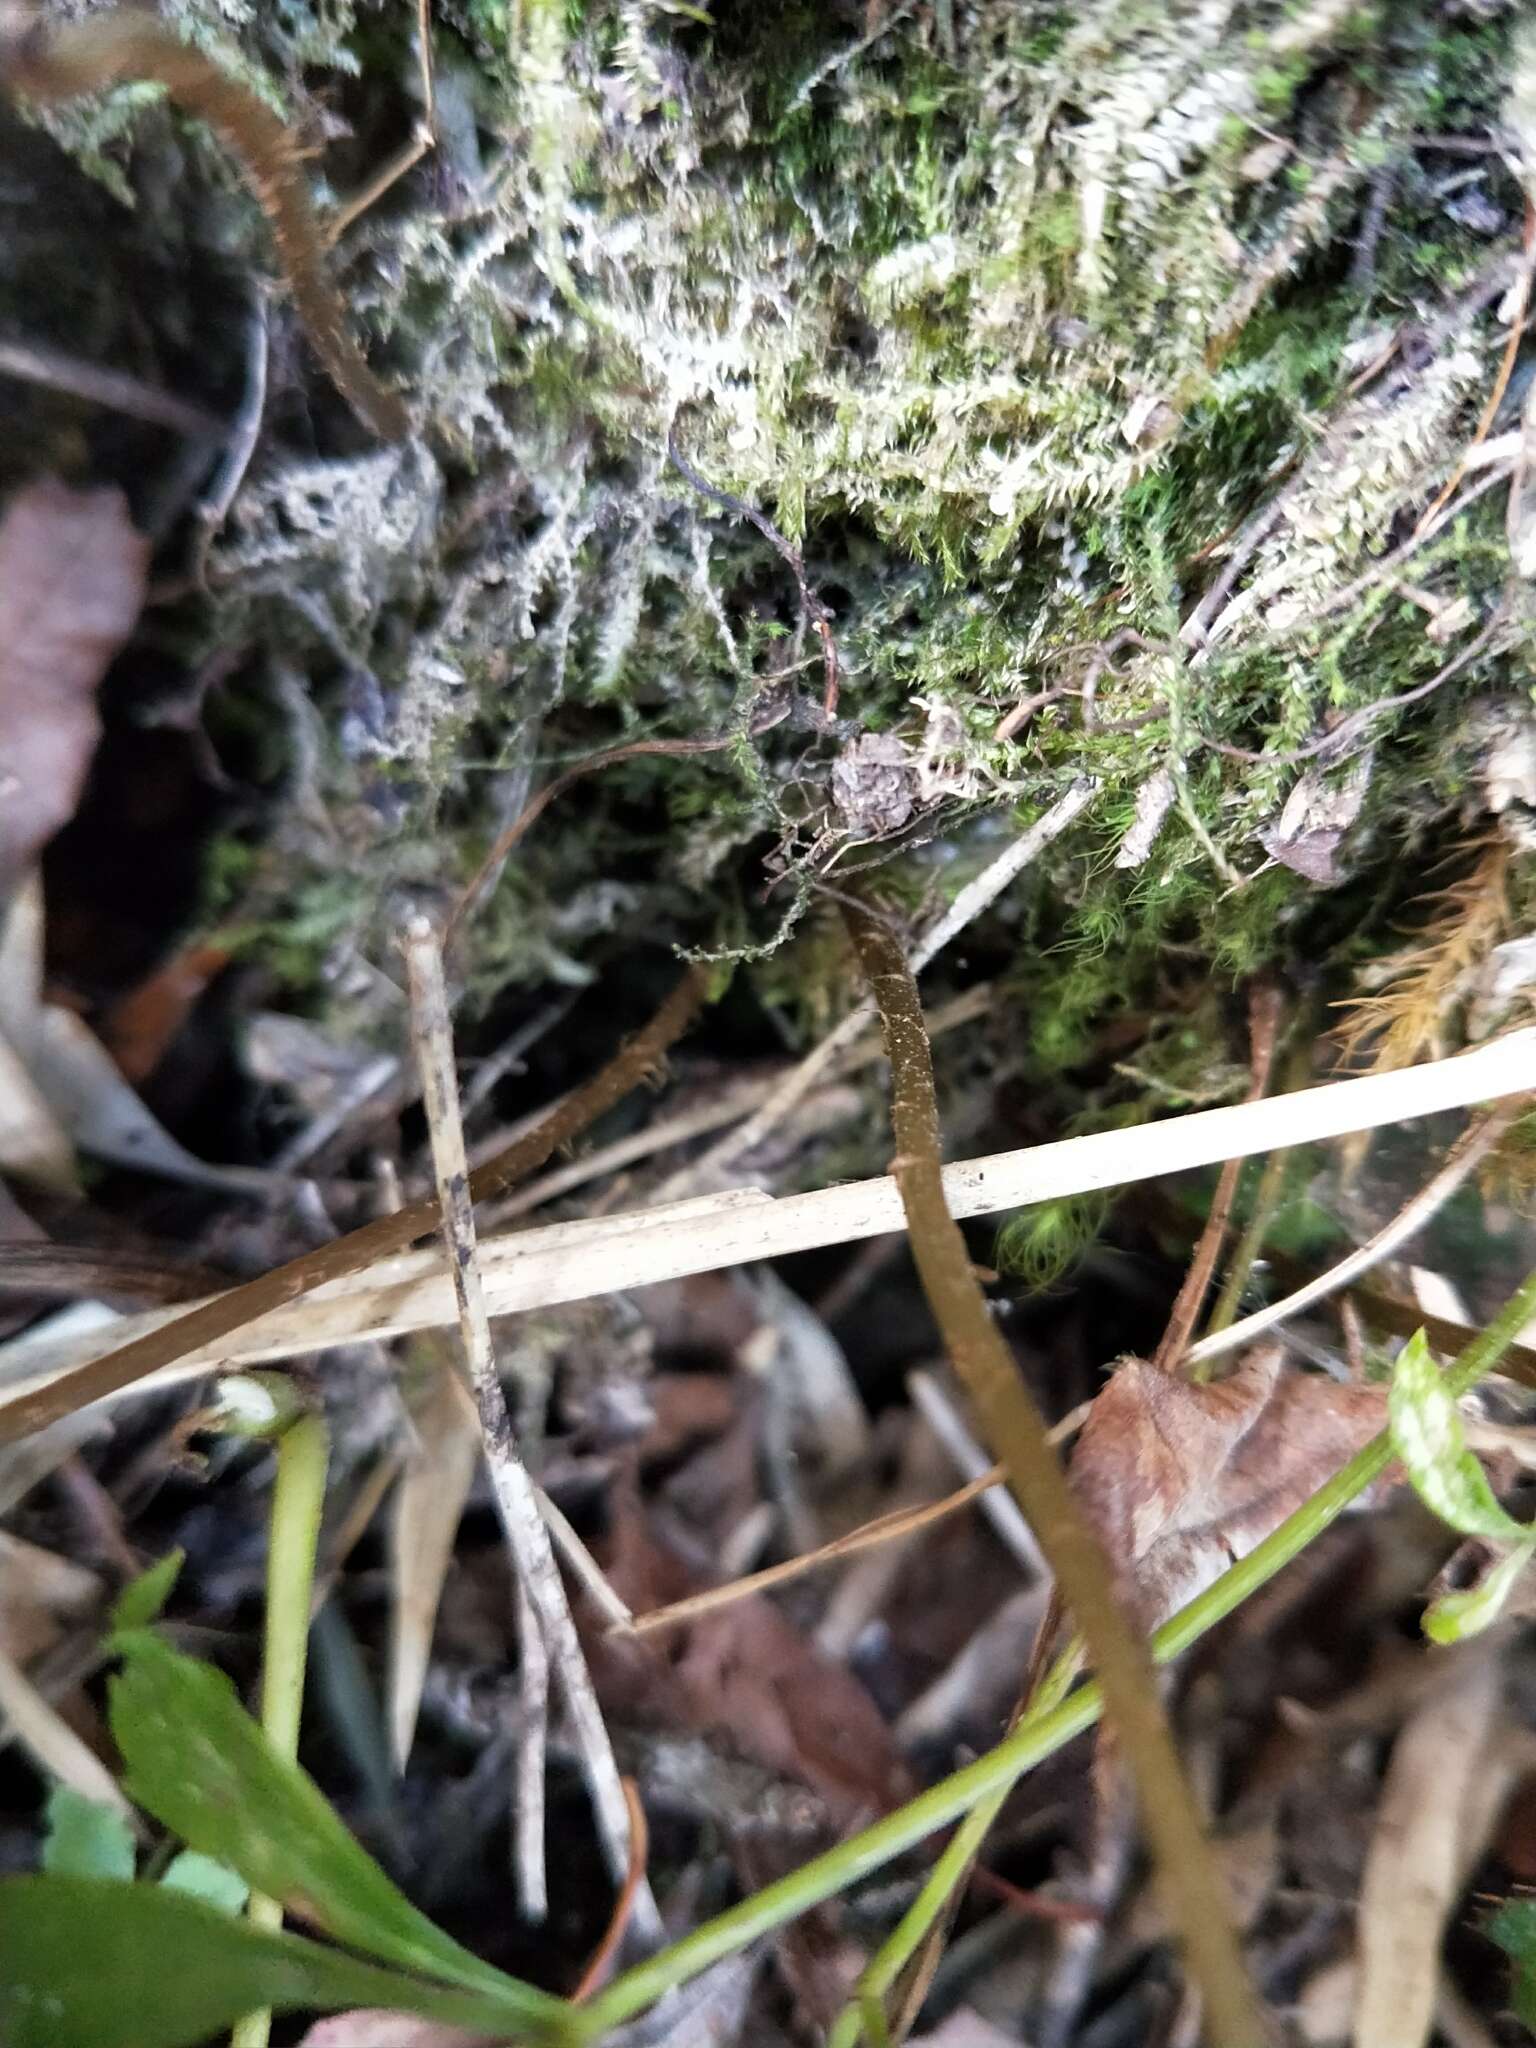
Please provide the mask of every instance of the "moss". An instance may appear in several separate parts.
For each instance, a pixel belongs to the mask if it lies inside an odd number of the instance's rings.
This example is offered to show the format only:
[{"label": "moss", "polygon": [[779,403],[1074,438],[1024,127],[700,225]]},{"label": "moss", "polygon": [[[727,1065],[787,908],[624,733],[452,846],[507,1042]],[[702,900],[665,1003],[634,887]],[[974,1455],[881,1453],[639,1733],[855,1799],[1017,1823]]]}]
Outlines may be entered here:
[{"label": "moss", "polygon": [[[584,784],[547,815],[477,922],[468,984],[595,977],[633,941],[764,946],[828,860],[849,855],[828,796],[832,761],[856,729],[891,732],[919,752],[936,705],[953,714],[952,767],[890,877],[913,906],[946,893],[992,846],[977,809],[1009,802],[1024,818],[1080,771],[1103,785],[1094,814],[998,912],[985,943],[1026,1001],[1031,1073],[1085,1089],[1107,1017],[1154,1019],[1199,986],[1381,943],[1395,849],[1452,831],[1477,784],[1465,704],[1506,672],[1492,661],[1380,729],[1367,806],[1347,845],[1349,919],[1261,848],[1298,769],[1219,756],[1207,741],[1284,755],[1335,719],[1430,678],[1446,651],[1373,564],[1409,531],[1477,419],[1503,337],[1490,315],[1448,319],[1451,294],[1518,230],[1514,181],[1490,163],[1486,196],[1509,217],[1496,235],[1456,217],[1408,136],[1496,122],[1514,59],[1507,20],[1296,6],[1262,27],[1209,0],[1067,8],[1037,0],[973,0],[947,49],[923,9],[866,26],[861,7],[717,5],[713,25],[640,0],[449,0],[440,52],[466,109],[459,130],[346,238],[340,260],[358,327],[413,395],[421,433],[405,451],[365,447],[276,312],[276,381],[263,444],[184,630],[194,654],[245,645],[255,672],[298,679],[261,696],[285,822],[242,883],[250,944],[289,976],[317,976],[328,949],[383,945],[394,883],[463,880],[527,790],[578,756],[629,737],[740,733],[761,690],[798,696],[799,713],[713,757],[635,761]],[[189,33],[215,37],[303,122],[342,84],[362,135],[400,135],[414,116],[409,38],[399,20],[297,1],[278,10],[178,0]],[[261,228],[216,147],[128,93],[73,113],[64,140],[132,195],[179,152],[168,236],[261,267]],[[818,649],[798,644],[795,578],[759,528],[688,486],[664,459],[670,430],[708,479],[777,522],[836,616],[845,730],[817,732]],[[1484,612],[1508,570],[1502,503],[1492,494],[1414,559],[1414,587]],[[791,1036],[813,1033],[842,987],[813,913],[754,975]],[[1179,631],[1246,523],[1284,491],[1284,512],[1256,544],[1211,646],[1184,645]],[[1112,866],[1146,778],[1167,766],[1182,791],[1141,868]],[[1086,684],[1092,649],[1131,633],[1095,680],[1097,723],[1063,694],[1008,742],[992,735],[1020,699]],[[1390,171],[1390,201],[1370,275],[1352,275],[1366,190]],[[1379,329],[1408,323],[1429,340],[1354,393]],[[336,885],[337,845],[367,869],[366,903]],[[368,164],[314,160],[317,180]],[[786,871],[765,896],[764,852]]]}]

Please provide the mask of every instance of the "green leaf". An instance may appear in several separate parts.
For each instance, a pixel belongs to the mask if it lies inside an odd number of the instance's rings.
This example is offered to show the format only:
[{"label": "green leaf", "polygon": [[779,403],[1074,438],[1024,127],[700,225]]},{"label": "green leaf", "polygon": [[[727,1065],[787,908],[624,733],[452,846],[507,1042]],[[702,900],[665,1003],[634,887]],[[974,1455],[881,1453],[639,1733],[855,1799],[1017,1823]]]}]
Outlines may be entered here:
[{"label": "green leaf", "polygon": [[226,1864],[195,1850],[184,1850],[173,1859],[160,1880],[164,1887],[198,1899],[228,1914],[240,1913],[249,1896],[249,1885]]},{"label": "green leaf", "polygon": [[1422,1619],[1423,1632],[1437,1643],[1457,1642],[1481,1632],[1498,1619],[1512,1589],[1536,1556],[1536,1546],[1527,1540],[1496,1560],[1475,1585],[1440,1596],[1427,1608]]},{"label": "green leaf", "polygon": [[474,1989],[496,2004],[504,2032],[535,2022],[548,2029],[562,2025],[569,2006],[483,1963],[419,1913],[359,1845],[306,1773],[274,1751],[222,1672],[172,1649],[146,1630],[115,1637],[125,1668],[111,1683],[111,1729],[126,1763],[125,1791],[189,1846],[231,1865],[254,1890],[279,1900],[343,1942],[404,1968]]},{"label": "green leaf", "polygon": [[1499,1506],[1480,1464],[1468,1449],[1455,1401],[1430,1353],[1422,1328],[1408,1341],[1395,1362],[1389,1401],[1389,1424],[1393,1447],[1421,1498],[1438,1517],[1459,1532],[1506,1542],[1528,1542],[1536,1532],[1514,1520]]},{"label": "green leaf", "polygon": [[42,1861],[44,1870],[59,1876],[106,1879],[132,1879],[135,1867],[135,1844],[131,1824],[122,1812],[90,1799],[65,1784],[56,1784],[49,1795]]},{"label": "green leaf", "polygon": [[[0,2040],[6,2048],[195,2048],[252,2009],[331,2010],[361,2005],[390,2008],[504,2037],[508,2015],[475,1994],[401,1975],[289,1934],[266,1931],[161,1885],[33,1876],[0,1881]],[[526,2029],[521,2039],[560,2040],[561,2027]]]},{"label": "green leaf", "polygon": [[147,1626],[158,1618],[173,1588],[184,1561],[185,1552],[178,1548],[172,1550],[127,1585],[120,1594],[112,1610],[111,1624],[114,1631],[124,1631]]},{"label": "green leaf", "polygon": [[1536,2029],[1536,1900],[1523,1899],[1509,1901],[1484,1924],[1484,1933],[1511,1956],[1513,1964],[1512,2001],[1517,2017],[1529,2028]]}]

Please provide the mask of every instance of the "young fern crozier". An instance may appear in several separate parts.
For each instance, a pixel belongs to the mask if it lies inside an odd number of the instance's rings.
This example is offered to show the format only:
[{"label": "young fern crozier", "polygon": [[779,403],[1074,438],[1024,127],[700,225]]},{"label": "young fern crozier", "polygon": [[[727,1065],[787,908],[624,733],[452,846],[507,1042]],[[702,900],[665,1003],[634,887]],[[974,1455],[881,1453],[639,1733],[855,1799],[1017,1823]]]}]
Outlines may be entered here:
[{"label": "young fern crozier", "polygon": [[364,422],[384,440],[402,440],[409,427],[403,400],[380,384],[348,326],[345,305],[327,271],[320,225],[300,166],[302,150],[286,126],[254,93],[154,17],[127,8],[56,24],[29,19],[18,25],[13,9],[0,10],[0,84],[39,106],[54,105],[130,82],[158,83],[184,112],[206,123],[235,156],[271,228],[275,249],[302,326],[329,376]]}]

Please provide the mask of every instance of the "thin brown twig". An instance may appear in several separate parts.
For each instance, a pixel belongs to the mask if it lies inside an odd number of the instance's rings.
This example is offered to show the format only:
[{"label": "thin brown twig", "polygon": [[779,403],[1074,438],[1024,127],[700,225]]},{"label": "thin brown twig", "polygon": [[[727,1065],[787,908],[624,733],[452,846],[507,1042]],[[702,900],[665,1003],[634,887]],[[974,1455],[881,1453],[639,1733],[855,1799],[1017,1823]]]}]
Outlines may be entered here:
[{"label": "thin brown twig", "polygon": [[[285,1306],[330,1281],[364,1271],[377,1261],[403,1251],[438,1226],[441,1212],[435,1196],[401,1208],[217,1297],[23,1397],[0,1414],[0,1442],[12,1441],[126,1386],[206,1345],[212,1345],[271,1310]],[[690,965],[654,1015],[595,1076],[570,1093],[541,1123],[469,1176],[469,1200],[478,1203],[520,1181],[647,1078],[676,1039],[687,1029],[709,992],[709,968]]]},{"label": "thin brown twig", "polygon": [[1529,1097],[1517,1097],[1503,1102],[1469,1127],[1435,1175],[1380,1231],[1335,1266],[1286,1297],[1201,1339],[1185,1353],[1184,1364],[1193,1368],[1248,1343],[1268,1329],[1343,1288],[1389,1256],[1428,1223],[1500,1141],[1508,1129],[1529,1107]]},{"label": "thin brown twig", "polygon": [[570,1994],[571,2004],[580,2005],[592,1996],[604,1983],[615,1959],[630,1921],[645,1872],[648,1850],[648,1831],[645,1813],[634,1780],[626,1775],[620,1782],[628,1811],[630,1827],[630,1860],[607,1927],[585,1968],[575,1990]]},{"label": "thin brown twig", "polygon": [[1509,386],[1521,340],[1536,262],[1536,202],[1526,196],[1521,262],[1517,274],[1507,339],[1492,386],[1471,439],[1451,475],[1415,526],[1414,537],[1421,535],[1452,496],[1465,474],[1474,453],[1486,438]]},{"label": "thin brown twig", "polygon": [[824,679],[823,714],[829,722],[837,713],[840,681],[838,656],[831,624],[831,613],[809,583],[802,554],[758,508],[707,480],[682,452],[677,442],[675,424],[668,433],[668,454],[675,467],[693,487],[754,526],[774,548],[790,570],[796,584],[804,617],[809,620],[821,643]]},{"label": "thin brown twig", "polygon": [[136,418],[197,440],[217,440],[227,431],[219,416],[127,373],[103,367],[37,344],[0,341],[0,375],[67,394],[126,416]]},{"label": "thin brown twig", "polygon": [[1108,1560],[1072,1493],[1046,1434],[1046,1426],[990,1314],[944,1192],[931,1057],[916,987],[901,944],[886,922],[863,904],[844,909],[850,932],[880,1010],[892,1072],[892,1119],[898,1151],[893,1164],[919,1277],[957,1372],[965,1383],[1051,1565],[1095,1665],[1109,1716],[1132,1772],[1170,1918],[1181,1936],[1191,1977],[1198,1984],[1222,2048],[1263,2048],[1269,2033],[1228,1914],[1223,1884],[1169,1730],[1145,1643],[1137,1641],[1120,1609]]},{"label": "thin brown twig", "polygon": [[1414,688],[1361,707],[1317,739],[1285,752],[1245,749],[1195,732],[1191,738],[1227,758],[1270,766],[1294,765],[1323,756],[1334,758],[1375,718],[1411,705],[1429,696],[1481,656],[1505,619],[1501,606],[1473,642],[1423,683]]},{"label": "thin brown twig", "polygon": [[[1151,1361],[1157,1369],[1168,1372],[1176,1370],[1189,1342],[1227,1236],[1231,1212],[1244,1161],[1236,1158],[1223,1163],[1209,1214],[1162,1339]],[[1267,1094],[1281,1019],[1281,1000],[1277,989],[1258,985],[1250,992],[1249,1011],[1251,1083],[1247,1099],[1254,1102]]]},{"label": "thin brown twig", "polygon": [[446,924],[445,941],[450,941],[466,917],[474,910],[492,877],[547,807],[583,778],[629,759],[647,756],[688,756],[716,752],[736,744],[739,734],[731,733],[693,739],[642,739],[584,756],[534,793],[518,814],[501,831],[476,870],[455,899]]},{"label": "thin brown twig", "polygon": [[[498,1371],[480,1274],[458,1097],[450,1014],[439,939],[428,918],[416,916],[403,934],[413,1028],[442,1219],[441,1226],[453,1280],[460,1332],[474,1392],[486,1460],[519,1587],[520,1658],[530,1722],[519,1732],[525,1759],[519,1770],[518,1834],[524,1913],[533,1920],[545,1915],[543,1771],[544,1722],[550,1669],[554,1671],[576,1739],[600,1837],[616,1883],[626,1883],[632,1859],[628,1805],[534,1486],[517,1446]],[[660,1920],[642,1875],[635,1888],[634,1913],[648,1939],[660,1933]],[[537,1745],[537,1771],[528,1768],[530,1746]]]},{"label": "thin brown twig", "polygon": [[[1077,777],[1061,795],[968,884],[915,945],[911,957],[912,971],[919,975],[952,940],[987,909],[996,898],[1088,808],[1100,786],[1094,778]],[[716,1183],[727,1167],[759,1144],[859,1037],[875,1016],[874,1004],[867,1000],[857,1004],[832,1031],[795,1065],[751,1116],[664,1185],[661,1199],[675,1198],[691,1187]]]},{"label": "thin brown twig", "polygon": [[325,246],[332,249],[345,231],[438,144],[435,77],[430,31],[430,0],[416,0],[418,49],[418,73],[422,95],[422,112],[408,141],[370,178],[360,191],[332,214],[324,229]]},{"label": "thin brown twig", "polygon": [[346,305],[327,272],[323,242],[307,184],[300,171],[301,149],[285,125],[257,94],[151,14],[125,7],[76,20],[33,22],[0,46],[0,79],[38,104],[56,104],[135,81],[158,83],[183,110],[206,123],[240,162],[252,193],[267,218],[298,317],[326,371],[359,416],[384,440],[403,440],[410,422],[403,400],[380,384],[349,328]]}]

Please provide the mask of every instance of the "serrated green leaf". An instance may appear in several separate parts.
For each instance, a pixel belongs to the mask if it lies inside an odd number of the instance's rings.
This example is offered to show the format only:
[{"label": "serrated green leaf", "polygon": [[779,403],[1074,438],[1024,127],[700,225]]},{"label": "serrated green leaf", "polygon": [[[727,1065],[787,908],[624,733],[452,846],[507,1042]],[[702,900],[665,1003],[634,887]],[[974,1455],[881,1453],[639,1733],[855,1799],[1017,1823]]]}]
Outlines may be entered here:
[{"label": "serrated green leaf", "polygon": [[1527,1543],[1536,1533],[1512,1518],[1498,1503],[1480,1464],[1467,1447],[1457,1407],[1432,1357],[1422,1328],[1406,1343],[1395,1362],[1389,1400],[1389,1424],[1393,1446],[1417,1492],[1434,1514],[1459,1532],[1506,1542]]},{"label": "serrated green leaf", "polygon": [[1512,1589],[1536,1556],[1536,1547],[1528,1541],[1511,1549],[1508,1554],[1496,1561],[1474,1586],[1440,1596],[1426,1609],[1421,1623],[1425,1634],[1438,1643],[1458,1642],[1483,1631],[1499,1617]]},{"label": "serrated green leaf", "polygon": [[160,1880],[164,1887],[197,1898],[225,1913],[236,1914],[242,1910],[249,1896],[249,1885],[225,1863],[194,1850],[184,1850],[173,1859]]},{"label": "serrated green leaf", "polygon": [[158,1618],[174,1586],[184,1561],[185,1552],[178,1548],[172,1550],[127,1585],[120,1594],[112,1610],[111,1625],[114,1631],[125,1631],[148,1626]]},{"label": "serrated green leaf", "polygon": [[42,1862],[45,1872],[64,1877],[126,1880],[134,1877],[135,1843],[131,1826],[124,1814],[61,1783],[54,1786],[49,1796]]},{"label": "serrated green leaf", "polygon": [[[269,1932],[164,1886],[50,1877],[0,1880],[0,2040],[6,2048],[195,2048],[254,2008],[325,2011],[357,2006],[385,2007],[505,2037],[508,2016],[474,1993],[405,1976],[290,1934]],[[558,2040],[558,2031],[524,2025],[522,2040]]]},{"label": "serrated green leaf", "polygon": [[112,1732],[127,1766],[124,1790],[189,1846],[228,1863],[258,1892],[277,1899],[345,1943],[403,1968],[473,1989],[496,2006],[504,2032],[534,2024],[557,2032],[571,2009],[566,2004],[494,1969],[454,1941],[415,1908],[356,1842],[307,1773],[276,1754],[222,1672],[172,1649],[149,1631],[134,1631],[113,1639],[125,1662],[110,1691]]}]

